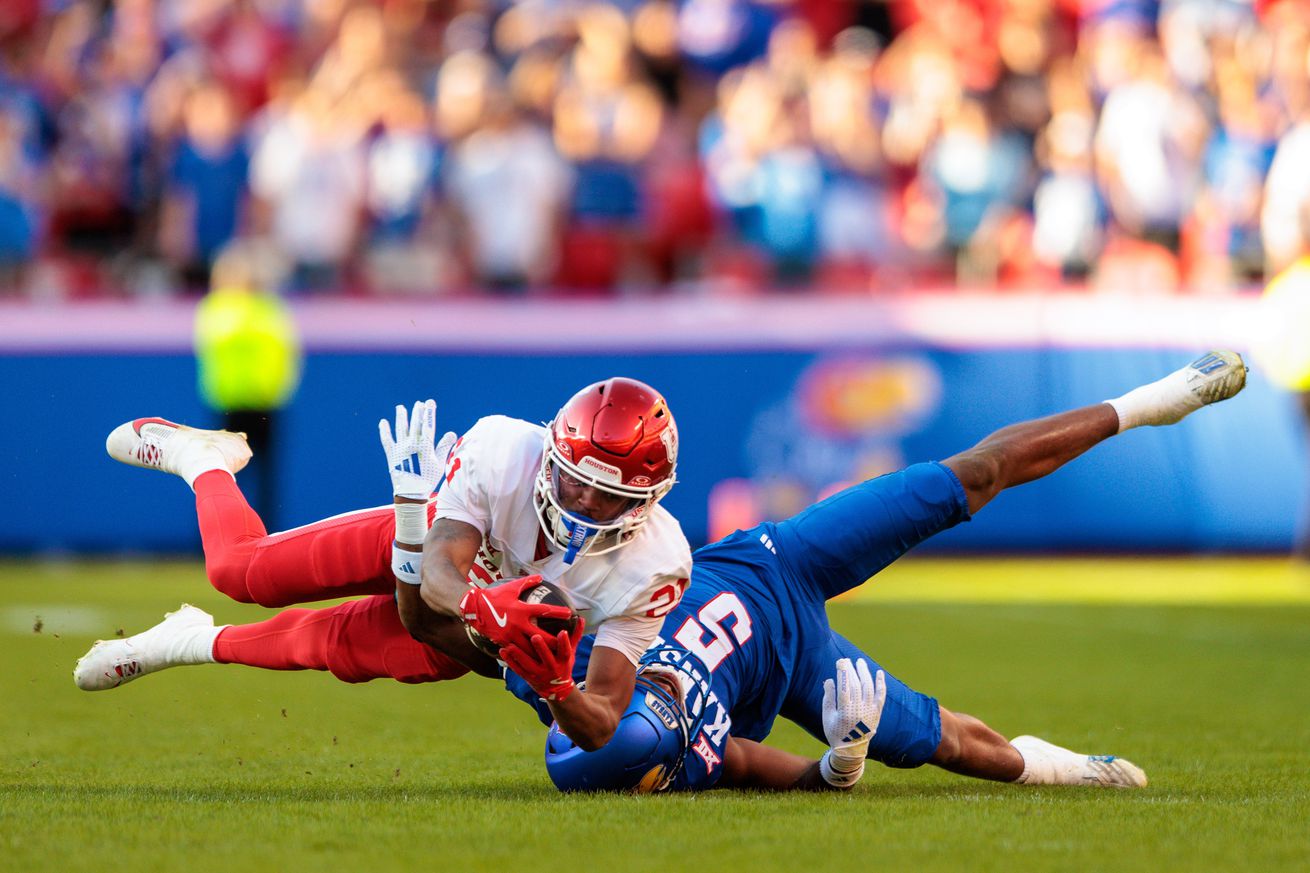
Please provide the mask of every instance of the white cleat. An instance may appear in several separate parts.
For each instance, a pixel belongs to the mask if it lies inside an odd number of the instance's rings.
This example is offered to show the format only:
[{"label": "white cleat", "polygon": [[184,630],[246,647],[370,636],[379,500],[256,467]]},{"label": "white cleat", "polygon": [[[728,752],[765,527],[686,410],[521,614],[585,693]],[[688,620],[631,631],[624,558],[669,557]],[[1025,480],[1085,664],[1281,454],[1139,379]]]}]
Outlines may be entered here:
[{"label": "white cleat", "polygon": [[111,432],[106,441],[106,449],[111,458],[130,465],[172,473],[181,476],[190,486],[200,474],[215,469],[227,470],[234,475],[246,466],[252,455],[244,434],[225,431],[192,428],[160,418],[141,418],[120,425]]},{"label": "white cleat", "polygon": [[175,666],[213,662],[212,648],[215,639],[224,626],[215,627],[213,617],[202,610],[184,603],[177,611],[168,613],[160,624],[128,638],[97,642],[77,663],[73,672],[75,684],[84,691],[110,690],[145,675]]},{"label": "white cleat", "polygon": [[1148,782],[1145,772],[1139,767],[1126,759],[1111,755],[1087,756],[1087,772],[1083,777],[1083,784],[1102,787],[1123,788],[1142,788],[1147,786]]},{"label": "white cleat", "polygon": [[1125,759],[1110,755],[1082,755],[1033,736],[1024,735],[1016,738],[1010,742],[1023,756],[1025,764],[1024,774],[1017,780],[1026,784],[1080,785],[1092,787],[1141,788],[1149,784],[1146,775],[1142,769]]},{"label": "white cleat", "polygon": [[1191,363],[1183,371],[1188,389],[1199,401],[1199,405],[1207,405],[1229,399],[1241,391],[1245,385],[1248,369],[1240,355],[1234,351],[1216,350],[1207,353]]}]

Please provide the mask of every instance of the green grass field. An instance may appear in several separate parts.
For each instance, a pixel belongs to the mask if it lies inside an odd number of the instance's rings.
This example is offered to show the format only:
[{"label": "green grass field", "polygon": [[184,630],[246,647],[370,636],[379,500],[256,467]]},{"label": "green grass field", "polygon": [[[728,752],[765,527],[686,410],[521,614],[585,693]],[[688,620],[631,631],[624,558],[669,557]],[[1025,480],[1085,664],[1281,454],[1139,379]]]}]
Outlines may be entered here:
[{"label": "green grass field", "polygon": [[[903,562],[860,597],[831,606],[832,622],[907,682],[1011,735],[1029,732],[1083,751],[1120,753],[1146,768],[1153,784],[1139,792],[1020,787],[971,781],[926,768],[904,772],[873,766],[853,794],[816,796],[710,793],[694,796],[575,798],[555,794],[540,763],[544,733],[527,709],[490,682],[473,678],[421,688],[381,682],[351,687],[321,673],[277,674],[224,665],[176,669],[111,692],[86,694],[71,683],[71,666],[96,637],[144,629],[186,599],[230,622],[256,620],[264,610],[232,604],[209,589],[197,564],[0,564],[0,701],[0,870],[482,870],[587,869],[621,871],[736,870],[1247,870],[1310,869],[1310,581],[1275,561],[1177,562],[1116,560],[1079,562]],[[817,757],[823,747],[782,724],[772,741]],[[1101,602],[1114,589],[1134,603]],[[1014,592],[1040,593],[1041,602],[1023,602]]]}]

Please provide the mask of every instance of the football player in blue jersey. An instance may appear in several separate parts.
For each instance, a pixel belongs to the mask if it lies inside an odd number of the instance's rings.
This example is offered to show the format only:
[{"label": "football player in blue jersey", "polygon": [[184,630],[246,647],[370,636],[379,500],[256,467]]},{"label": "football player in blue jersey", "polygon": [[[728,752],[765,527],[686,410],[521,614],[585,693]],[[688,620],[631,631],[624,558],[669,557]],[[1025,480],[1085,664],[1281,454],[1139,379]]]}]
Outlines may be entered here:
[{"label": "football player in blue jersey", "polygon": [[[547,737],[547,771],[561,790],[696,790],[720,787],[787,789],[849,788],[861,777],[866,757],[893,767],[910,768],[930,763],[959,774],[1000,781],[1126,787],[1145,786],[1145,773],[1127,761],[1110,756],[1079,754],[1028,735],[1009,741],[976,718],[950,710],[898,680],[827,624],[826,601],[865,582],[914,545],[969,518],[1002,490],[1043,477],[1109,437],[1135,426],[1172,424],[1204,405],[1234,396],[1245,384],[1246,367],[1234,352],[1212,352],[1165,378],[1107,402],[1008,427],[942,462],[924,463],[849,488],[784,521],[740,531],[695,552],[689,589],[664,623],[661,641],[641,658],[637,691],[610,743],[590,753],[580,748],[555,724]],[[551,724],[551,710],[532,689],[542,690],[548,676],[584,675],[589,643],[561,633],[557,638],[534,636],[529,650],[503,648],[509,690],[537,707],[543,722]],[[761,745],[778,715],[793,721],[831,747],[819,762]]]}]

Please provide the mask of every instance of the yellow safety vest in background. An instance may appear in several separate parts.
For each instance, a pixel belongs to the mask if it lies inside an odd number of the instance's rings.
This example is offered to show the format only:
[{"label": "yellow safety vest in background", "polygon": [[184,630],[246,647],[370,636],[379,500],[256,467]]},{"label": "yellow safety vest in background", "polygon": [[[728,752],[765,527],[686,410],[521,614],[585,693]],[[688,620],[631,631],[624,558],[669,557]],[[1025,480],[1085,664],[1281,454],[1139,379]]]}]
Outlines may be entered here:
[{"label": "yellow safety vest in background", "polygon": [[1310,254],[1298,259],[1271,280],[1264,293],[1260,323],[1260,333],[1255,339],[1252,350],[1254,360],[1274,383],[1288,390],[1297,391],[1310,391]]},{"label": "yellow safety vest in background", "polygon": [[298,385],[301,368],[301,348],[289,307],[275,294],[254,292],[238,288],[220,288],[209,293],[197,307],[195,327],[195,340],[201,397],[211,406],[219,411],[279,409],[288,401]]}]

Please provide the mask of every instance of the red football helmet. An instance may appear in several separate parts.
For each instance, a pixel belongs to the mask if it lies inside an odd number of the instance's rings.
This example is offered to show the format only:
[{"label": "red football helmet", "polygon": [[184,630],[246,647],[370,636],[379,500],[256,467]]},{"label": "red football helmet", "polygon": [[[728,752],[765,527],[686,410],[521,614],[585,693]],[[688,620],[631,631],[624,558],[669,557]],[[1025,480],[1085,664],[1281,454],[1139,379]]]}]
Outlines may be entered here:
[{"label": "red football helmet", "polygon": [[[581,554],[603,554],[627,544],[648,518],[651,510],[674,485],[678,446],[677,427],[662,395],[638,380],[617,377],[585,387],[563,406],[548,429],[542,462],[534,490],[537,513],[546,535],[568,549],[566,563]],[[559,472],[586,485],[629,500],[629,505],[617,518],[597,520],[571,513],[561,506],[559,498]]]}]

